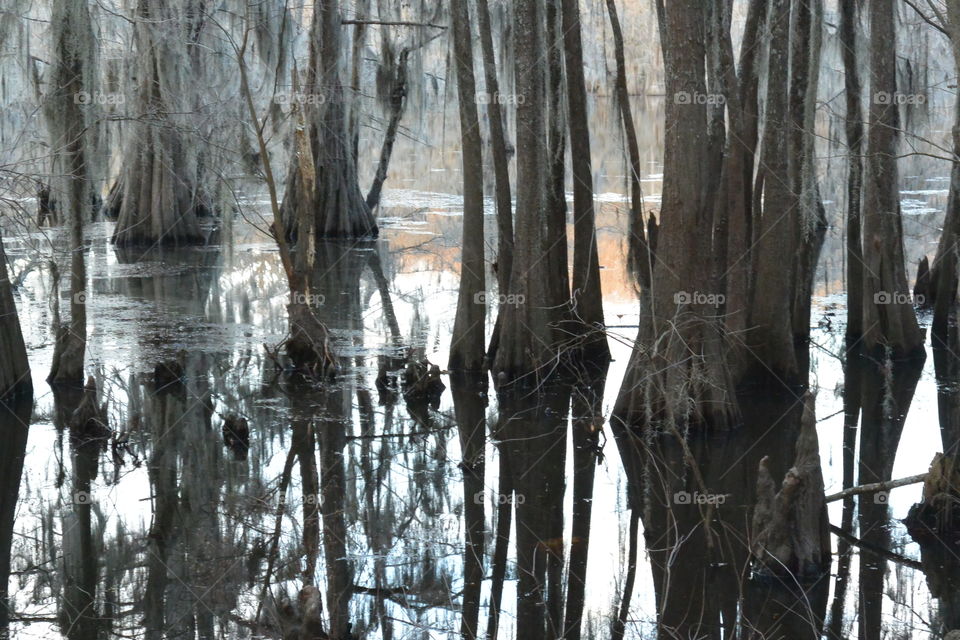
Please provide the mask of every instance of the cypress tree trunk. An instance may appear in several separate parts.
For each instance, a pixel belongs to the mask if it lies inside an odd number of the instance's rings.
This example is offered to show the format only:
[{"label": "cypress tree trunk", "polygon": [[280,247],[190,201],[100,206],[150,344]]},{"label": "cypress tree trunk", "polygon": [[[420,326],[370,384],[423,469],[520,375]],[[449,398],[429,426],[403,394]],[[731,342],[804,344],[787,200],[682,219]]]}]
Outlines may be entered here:
[{"label": "cypress tree trunk", "polygon": [[790,0],[772,0],[769,19],[770,31],[766,107],[761,166],[767,167],[763,187],[763,210],[758,219],[755,266],[755,283],[750,310],[750,331],[747,341],[756,364],[752,371],[762,376],[768,369],[781,379],[796,378],[799,372],[793,345],[792,318],[791,312],[795,279],[795,267],[784,264],[784,257],[796,254],[799,225],[797,210],[799,193],[791,189],[790,169],[785,151],[788,144],[789,118],[788,85],[790,29]]},{"label": "cypress tree trunk", "polygon": [[545,114],[549,111],[542,53],[547,50],[545,31],[545,12],[543,0],[518,0],[514,7],[514,71],[516,79],[517,180],[518,186],[514,254],[508,296],[513,302],[502,307],[503,323],[493,368],[501,381],[509,381],[547,365],[555,358],[554,331],[551,325],[562,310],[550,306],[549,282],[550,272],[544,253],[547,235],[547,193],[550,188],[547,160],[547,131]]},{"label": "cypress tree trunk", "polygon": [[180,81],[178,60],[186,64],[185,55],[175,48],[186,37],[179,33],[180,19],[169,0],[139,0],[136,15],[137,78],[138,82],[136,112],[141,115],[129,126],[132,133],[125,152],[123,170],[119,179],[123,189],[113,240],[119,246],[187,245],[201,243],[203,239],[197,218],[198,203],[193,173],[189,169],[185,144],[175,122],[169,114],[178,110],[178,103],[186,89]]},{"label": "cypress tree trunk", "polygon": [[29,365],[16,307],[7,270],[7,261],[1,238],[0,239],[0,399],[15,396],[32,394],[32,384]]},{"label": "cypress tree trunk", "polygon": [[567,208],[565,187],[566,119],[564,104],[563,44],[560,29],[561,13],[559,9],[560,0],[546,0],[546,51],[541,62],[547,69],[547,91],[548,189],[546,197],[546,234],[542,251],[548,266],[548,304],[556,309],[564,320],[569,319],[570,289],[567,243]]},{"label": "cypress tree trunk", "polygon": [[[821,200],[815,174],[815,120],[821,55],[823,8],[822,0],[810,0],[795,4],[793,13],[792,46],[791,107],[794,131],[800,132],[792,142],[791,159],[791,175],[795,192],[799,194],[798,239],[799,252],[797,257],[793,305],[793,332],[795,345],[806,345],[809,338],[812,291],[817,264],[827,229],[826,215]],[[807,370],[806,357],[798,364],[800,377],[805,379]]]},{"label": "cypress tree trunk", "polygon": [[858,12],[856,3],[840,3],[840,37],[843,62],[846,99],[846,139],[848,151],[847,206],[847,326],[846,335],[848,344],[852,344],[861,337],[863,329],[863,253],[861,235],[861,194],[863,175],[862,147],[864,134],[862,119],[861,96],[862,92],[859,71],[856,30]]},{"label": "cypress tree trunk", "polygon": [[921,354],[924,337],[913,309],[905,272],[897,161],[898,103],[893,99],[896,93],[896,49],[895,6],[893,0],[875,0],[870,3],[870,68],[872,81],[864,188],[863,245],[864,259],[863,314],[864,348],[869,352],[884,344],[892,348],[896,357]]},{"label": "cypress tree trunk", "polygon": [[[294,160],[289,173],[283,205],[285,219],[291,224],[304,218],[297,213],[305,209],[314,223],[317,238],[351,238],[376,237],[378,230],[374,217],[359,188],[357,176],[357,161],[349,131],[345,91],[340,77],[341,35],[341,13],[339,0],[333,0],[316,5],[310,31],[310,61],[304,90],[307,95],[316,96],[306,107],[306,118],[313,161],[313,183],[301,179],[298,159]],[[299,224],[287,228],[288,233],[299,233]]]},{"label": "cypress tree trunk", "polygon": [[487,113],[490,125],[491,145],[495,179],[495,196],[498,231],[498,284],[501,292],[507,292],[512,263],[513,245],[513,231],[511,189],[503,112],[500,102],[499,84],[494,53],[492,32],[488,0],[477,0],[477,15],[483,60],[485,84],[489,100],[487,104]]},{"label": "cypress tree trunk", "polygon": [[51,19],[54,36],[55,61],[53,67],[52,92],[47,104],[52,135],[51,146],[66,175],[66,192],[62,200],[69,215],[71,267],[70,290],[70,324],[58,328],[53,361],[48,381],[82,386],[86,336],[86,304],[83,234],[84,213],[90,203],[85,144],[85,119],[77,98],[84,90],[84,79],[90,76],[90,62],[84,48],[92,45],[94,37],[86,3],[55,3]]},{"label": "cypress tree trunk", "polygon": [[476,87],[474,74],[472,32],[467,0],[452,0],[454,51],[458,91],[462,152],[463,202],[463,235],[459,294],[448,369],[478,371],[483,367],[486,304],[483,292],[485,285],[483,205],[483,173],[482,148],[476,99]]},{"label": "cypress tree trunk", "polygon": [[664,43],[667,99],[663,194],[652,283],[650,299],[641,305],[638,337],[611,420],[628,429],[667,424],[726,427],[736,412],[733,388],[723,355],[718,349],[716,300],[709,260],[692,260],[690,256],[710,256],[710,234],[701,231],[713,227],[712,207],[703,188],[707,180],[707,157],[701,152],[709,142],[705,104],[693,97],[705,95],[705,24],[702,4],[692,0],[680,0],[664,5]]},{"label": "cypress tree trunk", "polygon": [[[950,190],[943,230],[934,260],[930,268],[930,286],[927,295],[933,299],[922,301],[926,304],[933,303],[934,315],[932,330],[934,339],[947,345],[949,328],[949,317],[956,304],[958,283],[957,272],[957,253],[960,240],[960,163],[956,159],[960,149],[960,100],[955,105],[955,116],[953,132],[953,143],[954,161],[951,172]],[[948,29],[954,56],[955,68],[960,69],[960,1],[956,0],[947,1]]]},{"label": "cypress tree trunk", "polygon": [[562,27],[567,81],[568,115],[573,179],[574,219],[573,293],[575,321],[580,324],[573,329],[585,336],[579,355],[586,361],[607,363],[610,357],[606,337],[602,330],[604,323],[595,219],[590,140],[581,33],[581,24],[578,0],[562,0]]}]

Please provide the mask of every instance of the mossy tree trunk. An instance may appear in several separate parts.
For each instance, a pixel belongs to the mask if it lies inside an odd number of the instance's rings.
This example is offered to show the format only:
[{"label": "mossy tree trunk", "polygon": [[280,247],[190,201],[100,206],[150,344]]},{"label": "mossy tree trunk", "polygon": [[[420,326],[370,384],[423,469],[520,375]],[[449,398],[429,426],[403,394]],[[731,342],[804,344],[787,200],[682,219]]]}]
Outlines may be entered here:
[{"label": "mossy tree trunk", "polygon": [[117,246],[189,245],[203,242],[197,216],[198,202],[194,173],[190,168],[185,140],[172,113],[176,113],[187,90],[180,78],[180,65],[188,65],[187,55],[180,49],[187,35],[181,33],[182,21],[173,0],[139,0],[136,13],[137,85],[135,112],[139,115],[129,126],[131,137],[127,144],[120,181],[123,191],[113,238]]},{"label": "mossy tree trunk", "polygon": [[55,3],[51,19],[54,37],[53,48],[55,56],[52,68],[52,87],[45,106],[51,126],[51,147],[65,174],[66,186],[63,201],[69,217],[70,281],[70,323],[58,327],[52,367],[47,381],[82,386],[86,339],[86,308],[84,243],[83,230],[84,215],[90,202],[90,187],[88,180],[85,120],[78,97],[88,88],[83,83],[91,77],[91,62],[87,47],[93,47],[94,35],[86,3]]},{"label": "mossy tree trunk", "polygon": [[[357,173],[357,160],[348,127],[347,95],[340,74],[340,59],[343,52],[340,0],[333,0],[316,5],[310,30],[310,44],[309,63],[303,91],[310,99],[305,101],[305,117],[312,158],[312,180],[305,180],[302,175],[302,159],[295,156],[289,171],[283,205],[288,235],[299,235],[304,217],[313,223],[317,238],[351,238],[376,237],[378,230],[373,214],[359,188]],[[305,209],[308,216],[299,215]]]}]

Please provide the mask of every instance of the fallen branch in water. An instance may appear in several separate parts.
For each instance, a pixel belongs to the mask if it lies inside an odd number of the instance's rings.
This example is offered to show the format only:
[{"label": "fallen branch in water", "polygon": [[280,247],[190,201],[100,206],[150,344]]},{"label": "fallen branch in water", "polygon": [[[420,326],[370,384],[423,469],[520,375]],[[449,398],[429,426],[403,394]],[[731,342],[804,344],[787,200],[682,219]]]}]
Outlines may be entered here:
[{"label": "fallen branch in water", "polygon": [[824,499],[827,503],[843,499],[850,496],[881,492],[908,485],[920,483],[925,481],[927,474],[925,473],[895,480],[867,484],[856,486],[828,496]]}]

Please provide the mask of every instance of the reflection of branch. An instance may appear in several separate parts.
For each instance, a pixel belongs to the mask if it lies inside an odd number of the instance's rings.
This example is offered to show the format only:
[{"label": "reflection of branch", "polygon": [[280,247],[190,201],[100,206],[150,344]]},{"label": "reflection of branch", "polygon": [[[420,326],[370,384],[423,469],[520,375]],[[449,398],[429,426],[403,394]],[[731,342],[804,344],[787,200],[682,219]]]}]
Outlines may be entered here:
[{"label": "reflection of branch", "polygon": [[278,549],[282,526],[286,492],[290,481],[295,455],[295,448],[291,446],[286,459],[278,490],[279,496],[275,519],[275,525],[271,541],[268,563],[261,591],[256,614],[255,621],[259,621],[270,583],[271,576],[274,566]]},{"label": "reflection of branch", "polygon": [[856,486],[828,496],[824,499],[827,503],[843,499],[849,496],[875,493],[913,484],[924,482],[928,474],[925,473],[895,480],[867,484]]},{"label": "reflection of branch", "polygon": [[906,557],[862,540],[843,530],[836,526],[831,524],[830,527],[831,532],[851,544],[880,557],[917,570],[923,570],[921,562]]}]

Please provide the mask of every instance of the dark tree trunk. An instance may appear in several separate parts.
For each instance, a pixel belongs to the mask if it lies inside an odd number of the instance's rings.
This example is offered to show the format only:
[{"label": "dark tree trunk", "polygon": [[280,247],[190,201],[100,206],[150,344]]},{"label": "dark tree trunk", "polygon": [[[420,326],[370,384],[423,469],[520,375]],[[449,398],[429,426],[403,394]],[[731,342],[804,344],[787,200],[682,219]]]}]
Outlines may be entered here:
[{"label": "dark tree trunk", "polygon": [[790,121],[788,93],[790,30],[790,0],[772,0],[769,22],[770,32],[765,123],[761,163],[767,169],[763,187],[763,210],[757,217],[756,267],[755,284],[750,307],[750,330],[747,340],[755,365],[751,371],[765,378],[768,371],[778,378],[788,381],[797,379],[799,371],[793,346],[792,315],[793,287],[796,281],[794,265],[784,265],[784,256],[794,256],[797,251],[799,193],[791,189],[790,172],[787,154],[783,151],[789,144]]},{"label": "dark tree trunk", "polygon": [[[790,168],[792,187],[799,196],[798,254],[796,260],[793,306],[793,344],[806,346],[809,340],[812,293],[817,264],[827,229],[826,215],[819,193],[815,167],[815,146],[816,140],[815,123],[821,54],[823,11],[823,0],[808,0],[795,4],[793,12],[790,101],[793,131],[798,133],[791,137]],[[805,381],[807,376],[806,358],[801,356],[799,376]]]},{"label": "dark tree trunk", "polygon": [[631,429],[668,424],[726,428],[736,413],[732,384],[719,341],[716,297],[722,293],[710,290],[716,280],[710,272],[711,260],[691,260],[689,256],[710,256],[712,238],[701,230],[712,227],[712,205],[703,189],[707,181],[707,157],[701,152],[710,141],[704,103],[696,97],[705,95],[705,29],[703,5],[693,0],[680,0],[666,5],[664,42],[667,98],[663,193],[650,300],[641,302],[639,333],[611,420]]},{"label": "dark tree trunk", "polygon": [[[499,294],[508,292],[513,259],[514,247],[513,216],[505,120],[494,53],[493,37],[488,0],[477,0],[477,14],[484,69],[485,84],[487,92],[487,111],[490,129],[492,158],[494,167],[497,228],[497,257],[495,263]],[[503,310],[499,308],[488,353],[488,361],[492,361],[499,345],[503,322]]]},{"label": "dark tree trunk", "polygon": [[484,348],[486,300],[483,292],[485,288],[483,174],[482,145],[476,99],[476,86],[474,72],[472,31],[467,0],[452,0],[454,51],[457,80],[462,148],[463,207],[462,250],[460,265],[460,287],[448,366],[452,370],[479,371],[483,365],[485,354]]},{"label": "dark tree trunk", "polygon": [[595,218],[589,123],[581,33],[580,13],[578,0],[562,0],[562,27],[567,85],[568,115],[573,182],[574,220],[573,287],[572,293],[575,332],[583,335],[583,343],[579,348],[578,357],[586,362],[606,363],[611,358],[605,335]]},{"label": "dark tree trunk", "polygon": [[548,260],[544,259],[549,215],[546,195],[550,188],[545,115],[548,111],[547,91],[543,69],[543,55],[548,49],[545,33],[545,17],[544,0],[519,0],[514,7],[514,69],[516,80],[517,179],[518,187],[514,254],[507,303],[502,308],[503,321],[493,368],[501,381],[508,381],[548,366],[555,357],[554,325],[563,310],[551,307]]},{"label": "dark tree trunk", "polygon": [[856,2],[840,3],[840,47],[843,59],[846,102],[846,140],[848,151],[847,202],[847,236],[846,240],[847,256],[847,343],[859,340],[863,331],[863,251],[861,235],[861,195],[863,176],[862,152],[864,131],[861,101],[862,90],[860,81],[856,31],[858,13]]},{"label": "dark tree trunk", "polygon": [[565,187],[566,121],[567,117],[564,100],[563,45],[560,23],[561,17],[560,0],[545,0],[546,12],[546,50],[543,55],[547,76],[547,162],[548,188],[546,196],[546,233],[542,250],[547,264],[548,274],[546,284],[548,291],[548,305],[556,309],[564,320],[569,319],[570,289],[567,243],[567,208]]},{"label": "dark tree trunk", "polygon": [[488,0],[477,0],[477,15],[483,60],[485,84],[488,96],[487,107],[491,139],[491,146],[495,180],[495,199],[497,215],[498,240],[497,273],[500,293],[508,291],[511,270],[513,249],[513,231],[511,189],[504,117],[499,90],[499,84],[494,51],[493,38]]},{"label": "dark tree trunk", "polygon": [[[0,431],[5,445],[0,448],[0,639],[7,640],[10,615],[8,600],[11,554],[14,527],[20,495],[20,486],[28,435],[28,427],[32,406],[32,394],[27,386],[19,397],[10,399],[10,403],[0,403]],[[0,334],[7,335],[5,331]]]},{"label": "dark tree trunk", "polygon": [[[897,162],[899,121],[896,95],[896,9],[893,0],[875,0],[870,3],[870,67],[873,99],[870,104],[864,188],[863,243],[864,263],[863,300],[863,331],[865,348],[868,353],[882,345],[891,348],[897,358],[922,353],[923,333],[919,327],[913,307],[905,271]],[[881,99],[885,95],[891,99]]]},{"label": "dark tree trunk", "polygon": [[32,394],[32,384],[28,359],[7,269],[7,261],[1,238],[0,239],[0,398]]}]

